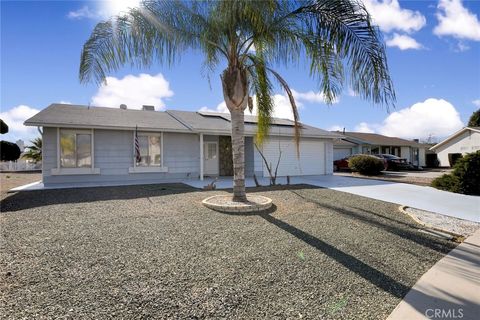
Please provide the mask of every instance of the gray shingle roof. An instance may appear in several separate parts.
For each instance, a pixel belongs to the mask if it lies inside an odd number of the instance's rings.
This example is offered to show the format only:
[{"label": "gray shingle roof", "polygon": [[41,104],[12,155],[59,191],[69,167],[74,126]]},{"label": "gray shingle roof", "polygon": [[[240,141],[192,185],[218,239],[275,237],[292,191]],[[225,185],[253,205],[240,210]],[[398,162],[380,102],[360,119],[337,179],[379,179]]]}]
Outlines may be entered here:
[{"label": "gray shingle roof", "polygon": [[[169,110],[164,112],[139,110],[123,110],[119,108],[89,107],[78,105],[53,104],[24,122],[26,126],[63,127],[90,128],[121,129],[134,129],[137,125],[139,130],[181,132],[189,132],[230,135],[231,130],[230,115],[222,113],[203,113],[187,111]],[[294,136],[293,121],[285,119],[273,118],[270,135]],[[314,127],[302,124],[301,135],[307,137],[340,138],[341,135]],[[257,127],[257,118],[253,116],[245,116],[245,135],[255,135]]]},{"label": "gray shingle roof", "polygon": [[131,129],[137,127],[142,130],[157,130],[161,128],[167,131],[175,131],[186,132],[191,131],[183,125],[165,112],[129,110],[123,110],[119,108],[90,107],[77,105],[53,104],[24,122],[26,126],[56,126],[86,128]]},{"label": "gray shingle roof", "polygon": [[391,137],[373,133],[348,132],[343,133],[347,138],[352,138],[368,144],[374,145],[395,146],[413,146],[417,147],[421,144],[412,140],[408,140],[395,137]]}]

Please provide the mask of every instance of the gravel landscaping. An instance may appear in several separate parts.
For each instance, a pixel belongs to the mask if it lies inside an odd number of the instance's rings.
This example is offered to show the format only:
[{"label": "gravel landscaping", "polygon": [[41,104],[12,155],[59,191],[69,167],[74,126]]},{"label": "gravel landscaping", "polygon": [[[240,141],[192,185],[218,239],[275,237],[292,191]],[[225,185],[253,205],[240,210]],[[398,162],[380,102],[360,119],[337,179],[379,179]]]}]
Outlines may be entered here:
[{"label": "gravel landscaping", "polygon": [[399,212],[397,205],[331,190],[302,186],[255,189],[249,190],[273,199],[275,207],[262,214],[224,214],[204,207],[201,203],[204,198],[227,191],[200,191],[179,184],[35,191],[9,195],[1,201],[0,280],[0,313],[4,319],[114,319],[202,319],[206,318],[267,319],[385,319],[422,274],[453,248],[456,244],[422,233],[409,217]]},{"label": "gravel landscaping", "polygon": [[410,214],[423,223],[429,226],[454,233],[460,235],[467,237],[474,234],[476,230],[480,229],[480,223],[475,222],[461,219],[440,214],[428,211],[408,207],[404,210],[409,214]]}]

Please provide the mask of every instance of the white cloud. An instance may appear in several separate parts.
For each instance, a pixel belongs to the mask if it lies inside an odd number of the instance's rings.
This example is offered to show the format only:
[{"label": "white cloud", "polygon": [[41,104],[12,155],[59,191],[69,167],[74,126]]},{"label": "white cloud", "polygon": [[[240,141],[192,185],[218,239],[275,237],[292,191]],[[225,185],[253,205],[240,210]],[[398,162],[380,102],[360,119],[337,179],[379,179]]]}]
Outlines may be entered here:
[{"label": "white cloud", "polygon": [[458,39],[465,39],[469,40],[480,41],[480,22],[476,14],[472,13],[468,9],[464,7],[461,0],[440,0],[437,9],[436,16],[439,22],[432,32],[438,36],[451,36]]},{"label": "white cloud", "polygon": [[0,113],[0,118],[7,124],[9,128],[9,133],[1,135],[1,139],[13,142],[16,142],[19,138],[27,142],[40,135],[36,127],[28,127],[23,125],[24,121],[33,116],[40,111],[40,110],[24,105],[20,105]]},{"label": "white cloud", "polygon": [[128,75],[120,79],[113,77],[106,77],[107,84],[102,85],[92,99],[92,105],[106,107],[119,108],[120,104],[126,104],[129,109],[141,109],[143,105],[154,105],[156,110],[161,110],[165,109],[164,99],[170,97],[174,94],[171,90],[168,82],[161,73],[154,76],[143,73],[137,76],[133,75]]},{"label": "white cloud", "polygon": [[371,125],[370,125],[365,122],[362,122],[357,125],[356,125],[354,129],[356,132],[369,133],[374,133],[375,131],[372,127],[371,129]]},{"label": "white cloud", "polygon": [[[274,104],[274,111],[272,116],[279,118],[289,119],[293,120],[293,114],[290,102],[287,96],[279,94],[276,94],[272,96]],[[220,102],[215,109],[211,109],[207,107],[203,107],[198,111],[213,112],[217,112],[228,113],[229,111],[226,106],[225,102]],[[251,115],[257,115],[257,103],[256,96],[253,96],[253,104],[254,106],[251,114],[247,108],[244,114]],[[301,109],[301,104],[297,104],[297,108]]]},{"label": "white cloud", "polygon": [[416,49],[416,50],[421,49],[424,47],[414,39],[411,37],[407,35],[403,35],[396,33],[394,33],[392,38],[391,38],[386,41],[386,45],[390,47],[397,47],[401,50]]},{"label": "white cloud", "polygon": [[398,0],[363,0],[364,3],[367,10],[371,15],[374,23],[378,25],[381,30],[385,32],[390,32],[395,30],[410,33],[419,30],[425,26],[426,22],[426,18],[418,11],[414,11],[407,9],[401,8]]},{"label": "white cloud", "polygon": [[480,107],[480,99],[475,99],[477,100],[473,100],[472,102],[475,106]]},{"label": "white cloud", "polygon": [[410,107],[392,113],[380,124],[373,124],[361,123],[354,129],[358,131],[363,130],[363,132],[373,131],[385,135],[398,137],[408,139],[415,139],[413,138],[425,139],[432,135],[438,138],[445,137],[462,128],[463,123],[458,112],[452,104],[445,100],[441,99],[430,98],[424,101],[416,103]]},{"label": "white cloud", "polygon": [[80,20],[85,18],[88,19],[96,19],[100,17],[100,14],[92,9],[86,5],[81,8],[77,10],[73,11],[70,11],[67,15],[68,18],[74,20]]},{"label": "white cloud", "polygon": [[326,130],[331,131],[344,131],[342,130],[346,127],[345,126],[337,125],[333,125],[331,126]]},{"label": "white cloud", "polygon": [[[288,96],[280,94],[276,94],[272,96],[274,104],[274,108],[273,117],[288,119],[293,120],[293,114],[290,102]],[[295,99],[296,105],[299,110],[303,107],[303,103],[325,103],[323,93],[311,91],[303,92],[299,92],[292,89],[292,93]],[[220,102],[215,109],[204,107],[200,108],[199,111],[212,112],[217,112],[228,113],[229,111],[226,106],[225,102]],[[247,114],[257,115],[257,107],[256,96],[252,96],[253,100],[254,107],[251,114],[247,108],[246,113]],[[337,99],[332,103],[337,103],[340,101]]]},{"label": "white cloud", "polygon": [[[297,103],[301,105],[301,102],[314,103],[325,103],[325,96],[323,92],[316,92],[309,90],[311,91],[303,92],[299,92],[293,89],[292,88],[292,93]],[[338,98],[332,102],[335,104],[338,103],[339,99]]]}]

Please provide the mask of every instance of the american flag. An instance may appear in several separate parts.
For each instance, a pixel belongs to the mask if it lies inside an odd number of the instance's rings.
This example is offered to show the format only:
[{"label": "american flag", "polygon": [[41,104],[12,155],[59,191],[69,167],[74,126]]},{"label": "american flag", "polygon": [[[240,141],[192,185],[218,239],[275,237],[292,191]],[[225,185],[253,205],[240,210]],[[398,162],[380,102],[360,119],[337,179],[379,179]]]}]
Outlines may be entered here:
[{"label": "american flag", "polygon": [[135,131],[135,158],[137,163],[141,162],[140,148],[139,144],[138,135],[137,125]]}]

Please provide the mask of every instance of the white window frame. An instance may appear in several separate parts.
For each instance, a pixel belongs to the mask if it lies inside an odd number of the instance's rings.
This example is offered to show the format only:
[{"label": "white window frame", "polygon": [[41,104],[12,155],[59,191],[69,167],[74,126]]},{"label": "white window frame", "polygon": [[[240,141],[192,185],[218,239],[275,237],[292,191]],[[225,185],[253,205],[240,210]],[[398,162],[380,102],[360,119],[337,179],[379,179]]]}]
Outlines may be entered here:
[{"label": "white window frame", "polygon": [[[94,153],[94,129],[87,129],[63,128],[57,127],[57,133],[56,131],[57,141],[57,164],[56,168],[51,168],[51,175],[83,175],[100,174],[100,169],[94,167],[94,158],[95,160]],[[62,168],[60,162],[61,156],[60,133],[61,130],[65,130],[77,133],[90,134],[91,136],[91,168]]]},{"label": "white window frame", "polygon": [[164,136],[163,132],[149,132],[139,131],[137,132],[138,136],[160,136],[160,166],[137,166],[135,156],[136,158],[135,151],[135,131],[133,131],[132,141],[133,151],[132,156],[133,166],[129,168],[129,173],[157,173],[168,172],[168,167],[164,167]]}]

